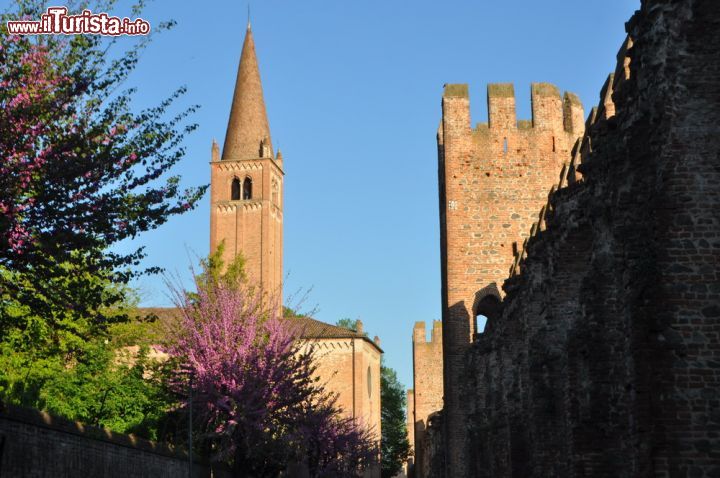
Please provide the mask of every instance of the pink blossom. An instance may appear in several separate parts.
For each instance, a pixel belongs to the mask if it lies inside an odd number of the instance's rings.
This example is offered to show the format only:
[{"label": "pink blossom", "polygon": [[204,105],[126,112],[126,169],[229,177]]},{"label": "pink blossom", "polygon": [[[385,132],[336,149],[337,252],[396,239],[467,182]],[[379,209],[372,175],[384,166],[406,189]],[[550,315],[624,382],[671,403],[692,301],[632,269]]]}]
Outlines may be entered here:
[{"label": "pink blossom", "polygon": [[187,372],[192,374],[193,399],[203,425],[202,429],[211,439],[216,459],[230,459],[246,473],[267,469],[269,455],[277,459],[275,475],[282,471],[289,461],[307,461],[314,476],[356,477],[362,466],[377,456],[366,431],[352,419],[341,418],[333,396],[328,395],[313,378],[315,367],[312,349],[301,349],[287,320],[282,317],[277,302],[245,283],[228,284],[225,280],[216,281],[205,271],[204,279],[196,280],[197,292],[192,294],[175,289],[176,303],[182,312],[181,324],[166,351],[183,364],[171,386],[181,395],[187,392]]}]

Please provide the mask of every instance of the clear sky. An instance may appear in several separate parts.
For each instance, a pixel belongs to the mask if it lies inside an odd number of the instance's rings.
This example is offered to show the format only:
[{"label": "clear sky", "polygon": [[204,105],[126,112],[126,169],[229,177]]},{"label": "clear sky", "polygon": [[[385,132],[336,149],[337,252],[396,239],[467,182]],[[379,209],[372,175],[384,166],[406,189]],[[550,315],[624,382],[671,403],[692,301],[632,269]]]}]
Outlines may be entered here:
[{"label": "clear sky", "polygon": [[[285,164],[284,267],[289,278],[284,291],[313,288],[304,308],[319,307],[315,318],[332,323],[343,317],[360,318],[371,336],[380,335],[387,365],[396,369],[404,385],[412,387],[411,333],[414,322],[438,320],[441,314],[436,132],[439,122],[443,83],[470,83],[472,123],[486,121],[486,83],[514,82],[519,119],[530,118],[530,82],[547,81],[579,95],[587,111],[598,102],[600,87],[615,65],[617,51],[624,38],[624,24],[639,5],[638,0],[428,1],[265,0],[252,2],[252,23],[274,147],[282,150]],[[172,18],[178,23],[174,29],[158,36],[145,54],[130,82],[139,87],[136,108],[153,105],[183,84],[189,89],[182,103],[202,105],[194,120],[200,128],[186,139],[187,155],[176,169],[187,185],[208,183],[211,139],[223,144],[238,61],[247,19],[247,1],[202,2],[157,0],[149,5],[143,17],[153,24]],[[189,281],[191,257],[207,255],[209,246],[209,200],[207,196],[199,208],[139,237],[133,245],[146,245],[147,265],[159,265]],[[170,305],[161,276],[138,280],[142,305]],[[116,13],[129,14],[129,2],[120,1]]]}]

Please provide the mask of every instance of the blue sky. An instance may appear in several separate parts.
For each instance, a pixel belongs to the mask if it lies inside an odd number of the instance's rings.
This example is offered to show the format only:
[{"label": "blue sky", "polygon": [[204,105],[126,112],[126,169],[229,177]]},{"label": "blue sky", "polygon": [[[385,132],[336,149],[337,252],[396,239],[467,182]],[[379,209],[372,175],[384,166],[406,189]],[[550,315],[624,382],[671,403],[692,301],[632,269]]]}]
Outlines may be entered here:
[{"label": "blue sky", "polygon": [[[514,82],[519,119],[530,118],[530,82],[547,81],[579,94],[587,111],[598,102],[599,91],[608,73],[614,70],[616,53],[624,38],[624,24],[639,5],[638,0],[547,1],[303,1],[266,0],[252,3],[252,22],[274,146],[282,150],[286,172],[285,182],[284,267],[289,276],[285,291],[313,288],[304,308],[318,306],[317,319],[332,323],[343,317],[360,318],[371,335],[380,335],[387,364],[396,369],[403,384],[412,387],[411,335],[413,323],[441,318],[436,133],[440,118],[440,102],[443,83],[470,83],[472,122],[486,121],[485,87],[488,82]],[[209,183],[210,141],[215,137],[222,146],[247,17],[247,3],[238,1],[188,2],[158,0],[149,4],[143,17],[153,24],[172,18],[178,26],[156,37],[129,83],[139,87],[135,105],[137,109],[157,103],[182,84],[189,88],[182,103],[202,106],[194,118],[200,128],[186,139],[187,155],[176,169],[187,185]],[[191,257],[209,253],[209,200],[207,196],[200,207],[121,247],[144,245],[148,255],[145,265],[158,265],[188,281]],[[162,276],[141,278],[137,283],[142,305],[169,305]],[[128,14],[130,2],[120,1],[116,12]]]}]

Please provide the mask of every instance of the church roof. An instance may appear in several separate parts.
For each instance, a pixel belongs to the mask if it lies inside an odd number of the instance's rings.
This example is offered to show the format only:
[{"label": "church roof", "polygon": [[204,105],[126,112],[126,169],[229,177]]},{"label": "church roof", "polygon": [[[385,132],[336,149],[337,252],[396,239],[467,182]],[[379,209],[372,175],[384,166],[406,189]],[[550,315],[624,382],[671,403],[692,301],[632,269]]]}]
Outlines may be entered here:
[{"label": "church roof", "polygon": [[[309,317],[301,316],[291,316],[284,319],[288,320],[293,331],[301,339],[327,339],[356,338],[363,339],[370,343],[382,352],[382,349],[372,340],[366,335],[347,328],[326,323]],[[173,307],[147,307],[147,308],[137,308],[137,316],[142,318],[150,316],[157,316],[160,320],[175,319],[180,319],[180,309]]]},{"label": "church roof", "polygon": [[140,307],[136,309],[136,317],[142,319],[154,316],[161,320],[173,319],[177,319],[181,317],[179,308],[174,307]]},{"label": "church roof", "polygon": [[357,338],[362,339],[374,345],[378,350],[382,351],[378,345],[365,334],[347,328],[325,323],[309,317],[301,316],[294,316],[286,318],[293,322],[292,326],[298,334],[299,338],[304,339],[324,339],[347,338]]},{"label": "church roof", "polygon": [[261,142],[265,141],[266,147],[272,152],[270,132],[264,100],[258,64],[252,32],[248,25],[240,59],[231,109],[222,155],[222,160],[234,160],[255,159],[260,157]]}]

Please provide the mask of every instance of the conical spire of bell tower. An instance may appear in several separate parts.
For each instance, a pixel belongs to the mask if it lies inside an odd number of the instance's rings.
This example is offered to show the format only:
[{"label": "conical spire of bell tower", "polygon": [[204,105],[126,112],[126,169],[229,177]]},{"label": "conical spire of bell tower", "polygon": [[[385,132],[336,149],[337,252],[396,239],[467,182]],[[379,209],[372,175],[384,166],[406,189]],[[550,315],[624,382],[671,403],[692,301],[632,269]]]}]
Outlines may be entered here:
[{"label": "conical spire of bell tower", "polygon": [[272,146],[257,58],[249,20],[242,50],[227,130],[222,155],[222,160],[236,160],[253,159],[272,156]]}]

